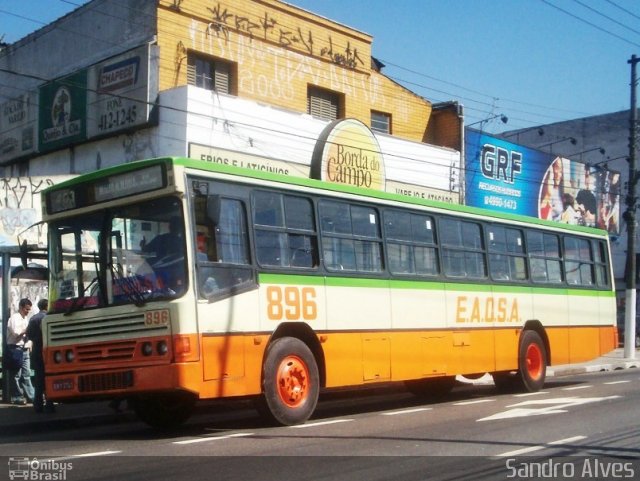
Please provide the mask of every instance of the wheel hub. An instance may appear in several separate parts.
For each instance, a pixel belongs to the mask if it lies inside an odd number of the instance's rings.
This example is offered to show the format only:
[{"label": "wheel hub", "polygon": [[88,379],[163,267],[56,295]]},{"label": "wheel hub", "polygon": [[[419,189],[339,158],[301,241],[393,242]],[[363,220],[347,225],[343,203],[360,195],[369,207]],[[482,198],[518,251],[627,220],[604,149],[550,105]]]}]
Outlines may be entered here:
[{"label": "wheel hub", "polygon": [[542,375],[543,367],[543,358],[542,353],[538,345],[532,343],[527,347],[526,354],[526,365],[527,371],[530,377],[535,380],[539,379]]},{"label": "wheel hub", "polygon": [[278,392],[281,399],[287,406],[296,407],[304,403],[308,395],[308,387],[309,373],[306,365],[301,359],[296,356],[287,356],[280,364],[277,374],[277,378]]}]

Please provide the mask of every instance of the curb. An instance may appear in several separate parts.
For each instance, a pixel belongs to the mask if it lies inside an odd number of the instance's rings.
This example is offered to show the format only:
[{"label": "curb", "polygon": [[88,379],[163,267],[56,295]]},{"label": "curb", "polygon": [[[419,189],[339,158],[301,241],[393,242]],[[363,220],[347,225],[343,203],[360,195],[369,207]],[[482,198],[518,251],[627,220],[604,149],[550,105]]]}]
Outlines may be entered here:
[{"label": "curb", "polygon": [[562,366],[547,368],[547,377],[557,377],[580,374],[587,373],[601,372],[636,368],[640,368],[640,361],[632,360],[628,361],[618,361],[609,363],[585,365],[586,366],[570,366],[562,367]]}]

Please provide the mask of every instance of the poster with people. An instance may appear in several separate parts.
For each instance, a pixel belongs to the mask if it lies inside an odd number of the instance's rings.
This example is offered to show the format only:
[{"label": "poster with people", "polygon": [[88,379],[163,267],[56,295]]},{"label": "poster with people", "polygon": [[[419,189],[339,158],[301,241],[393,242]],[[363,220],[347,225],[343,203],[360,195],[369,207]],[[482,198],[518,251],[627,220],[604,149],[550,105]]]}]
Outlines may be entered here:
[{"label": "poster with people", "polygon": [[465,129],[465,167],[466,204],[504,212],[525,215],[568,224],[601,228],[618,235],[620,227],[620,173],[515,144],[471,129]]}]

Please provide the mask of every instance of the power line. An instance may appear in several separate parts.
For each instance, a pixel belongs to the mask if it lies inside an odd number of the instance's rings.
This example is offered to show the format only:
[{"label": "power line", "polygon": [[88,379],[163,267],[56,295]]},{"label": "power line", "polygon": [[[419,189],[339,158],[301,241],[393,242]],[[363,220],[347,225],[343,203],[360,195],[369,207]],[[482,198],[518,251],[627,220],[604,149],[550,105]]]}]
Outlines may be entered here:
[{"label": "power line", "polygon": [[606,15],[594,8],[586,4],[579,0],[572,0],[576,3],[602,17],[628,30],[637,34],[640,34],[640,31],[634,29]]},{"label": "power line", "polygon": [[[401,84],[413,85],[449,96],[450,98],[440,100],[449,100],[451,97],[470,102],[486,107],[493,107],[494,105],[484,101],[471,97],[460,96],[453,93],[437,89],[423,84],[413,83],[407,80],[396,78],[390,75],[382,74],[383,76],[396,81]],[[544,122],[548,123],[548,119],[560,120],[557,116],[524,110],[520,110],[509,108],[509,111],[517,112],[525,115],[524,118],[520,116],[509,115],[512,120],[516,120],[530,124],[538,124]],[[493,110],[473,107],[466,105],[465,109],[471,112],[478,112],[477,117],[470,113],[469,117],[480,119],[483,116],[491,114]],[[441,79],[414,71],[388,62],[393,66],[439,82],[447,82]],[[484,97],[490,97],[490,95],[456,84],[449,82],[447,83],[453,86]],[[508,99],[504,102],[511,102],[538,108],[543,108],[550,111],[553,108],[526,103]],[[124,6],[139,17],[146,13],[130,7]],[[105,12],[99,11],[103,15],[110,16],[114,18],[128,21],[129,19],[123,19],[113,14],[109,11]],[[165,36],[172,36],[177,40],[181,40],[180,36],[168,31],[161,34]],[[327,72],[321,72],[320,78],[324,81],[330,81]],[[364,95],[364,90],[356,84],[348,86],[356,91],[360,90]],[[203,17],[201,12],[191,12],[190,14],[199,18]],[[387,92],[386,97],[392,99],[400,99],[396,96]],[[262,49],[256,49],[264,53],[269,53]],[[67,1],[65,3],[76,5],[75,3]],[[531,117],[534,117],[539,120],[534,121]],[[404,102],[410,101],[403,97]],[[408,91],[415,96],[415,92]],[[581,112],[575,112],[579,114],[585,114]],[[105,39],[98,39],[104,42]],[[102,4],[96,4],[97,7]],[[73,34],[77,32],[69,32]],[[161,27],[158,27],[159,32]],[[232,42],[234,40],[227,40]],[[566,112],[572,112],[567,110]]]},{"label": "power line", "polygon": [[[462,97],[452,93],[439,90],[425,85],[415,84],[417,86],[452,97],[456,97],[463,100],[487,106],[492,105],[485,102],[471,98]],[[484,110],[467,106],[468,110],[479,112],[479,115],[486,115],[491,112]],[[546,117],[548,118],[557,119],[557,117],[549,116],[542,114],[524,111],[520,113],[533,115],[539,117]],[[109,12],[99,12],[102,14],[116,18],[118,18]],[[401,79],[396,79],[400,84],[405,83],[411,85],[411,82],[405,81]],[[525,122],[532,123],[537,123],[526,119],[519,119]],[[199,11],[191,13],[195,16],[201,15]],[[390,98],[394,98],[391,94],[386,96]],[[488,96],[487,94],[482,94],[478,92],[479,95]],[[78,5],[71,2],[65,2],[74,5]],[[387,77],[393,79],[393,77],[383,74]],[[328,80],[327,77],[321,77],[325,80]],[[512,115],[512,119],[516,119],[516,117]],[[127,8],[131,10],[130,6],[125,8]],[[176,39],[180,38],[176,35]],[[353,88],[358,89],[354,85]],[[402,100],[406,102],[406,99]]]},{"label": "power line", "polygon": [[547,0],[539,0],[543,3],[564,13],[569,16],[582,22],[600,31],[625,42],[635,46],[640,47],[640,44],[634,42],[612,32],[593,23],[570,12],[558,6],[551,3]]},{"label": "power line", "polygon": [[619,5],[618,4],[611,0],[604,0],[608,3],[622,11],[639,20],[640,20],[640,16],[639,16],[628,10]]}]

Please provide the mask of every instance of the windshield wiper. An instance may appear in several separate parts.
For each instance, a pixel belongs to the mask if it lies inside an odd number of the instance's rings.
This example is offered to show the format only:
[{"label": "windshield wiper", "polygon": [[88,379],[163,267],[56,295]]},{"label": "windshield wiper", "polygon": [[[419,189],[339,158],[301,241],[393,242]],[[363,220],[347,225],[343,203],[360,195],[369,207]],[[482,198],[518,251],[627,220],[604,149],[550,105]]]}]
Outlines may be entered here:
[{"label": "windshield wiper", "polygon": [[119,280],[119,286],[132,303],[133,302],[138,308],[146,304],[144,293],[139,289],[139,285],[137,283],[137,279],[125,275],[122,264],[118,263],[112,263],[110,264],[114,279]]}]

